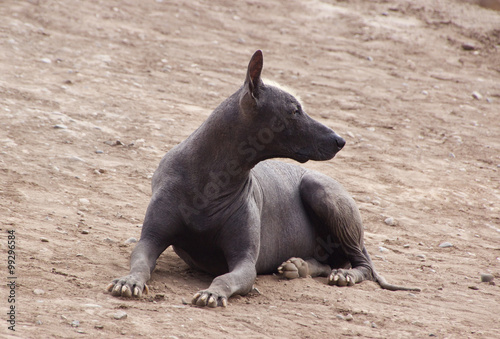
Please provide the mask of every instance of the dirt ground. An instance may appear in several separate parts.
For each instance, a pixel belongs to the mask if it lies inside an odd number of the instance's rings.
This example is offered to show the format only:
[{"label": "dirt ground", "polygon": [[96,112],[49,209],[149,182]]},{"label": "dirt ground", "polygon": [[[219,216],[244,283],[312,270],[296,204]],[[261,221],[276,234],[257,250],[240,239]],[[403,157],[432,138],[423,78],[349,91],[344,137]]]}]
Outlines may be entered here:
[{"label": "dirt ground", "polygon": [[[500,338],[500,12],[482,8],[471,1],[403,1],[265,0],[135,1],[5,0],[0,3],[0,213],[2,260],[1,335],[25,338],[125,337],[178,338],[315,338],[353,336],[376,338]],[[309,114],[347,139],[347,146],[331,161],[304,164],[339,180],[357,200],[365,223],[365,242],[379,272],[393,283],[423,288],[421,293],[390,292],[369,281],[348,289],[328,286],[325,278],[284,281],[275,275],[259,276],[255,285],[261,293],[231,298],[227,308],[203,309],[182,303],[210,283],[211,277],[192,270],[169,249],[161,256],[150,283],[151,295],[140,300],[117,299],[104,291],[113,278],[126,275],[132,246],[124,241],[138,237],[150,194],[151,177],[163,154],[192,133],[219,103],[242,84],[249,58],[256,48],[264,51],[264,76],[293,88],[300,94]],[[15,291],[16,320],[15,333],[8,328],[7,230],[15,230],[17,287]],[[497,285],[480,282],[481,273],[494,274]],[[113,318],[119,310],[127,313],[124,319]],[[395,225],[387,225],[386,218],[393,218]],[[452,247],[438,246],[447,241]]]}]

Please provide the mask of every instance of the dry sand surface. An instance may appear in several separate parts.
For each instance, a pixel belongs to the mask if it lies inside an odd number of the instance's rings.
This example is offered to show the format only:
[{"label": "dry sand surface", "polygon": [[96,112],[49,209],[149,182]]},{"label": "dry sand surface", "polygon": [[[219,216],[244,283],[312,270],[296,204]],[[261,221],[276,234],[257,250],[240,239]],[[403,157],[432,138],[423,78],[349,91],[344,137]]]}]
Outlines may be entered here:
[{"label": "dry sand surface", "polygon": [[[401,1],[267,0],[135,1],[5,0],[0,2],[0,212],[2,272],[0,337],[41,338],[140,338],[319,338],[349,336],[376,338],[500,338],[500,13],[468,1]],[[127,239],[140,236],[142,220],[149,200],[151,177],[163,154],[191,134],[220,102],[242,85],[248,61],[255,49],[264,50],[264,76],[294,88],[300,94],[309,114],[347,139],[347,146],[331,161],[304,164],[339,180],[356,199],[365,223],[365,242],[379,272],[393,283],[423,288],[421,293],[390,292],[369,281],[350,288],[328,287],[325,277],[283,281],[277,275],[259,276],[255,285],[261,293],[230,298],[228,308],[204,309],[182,303],[210,284],[211,277],[192,270],[169,249],[160,258],[150,284],[150,295],[137,301],[114,298],[104,288],[114,278],[126,275],[133,244],[125,244]],[[8,331],[7,240],[7,230],[16,230],[16,332]],[[497,285],[480,282],[481,273],[493,274]],[[122,311],[127,318],[114,319]]]}]

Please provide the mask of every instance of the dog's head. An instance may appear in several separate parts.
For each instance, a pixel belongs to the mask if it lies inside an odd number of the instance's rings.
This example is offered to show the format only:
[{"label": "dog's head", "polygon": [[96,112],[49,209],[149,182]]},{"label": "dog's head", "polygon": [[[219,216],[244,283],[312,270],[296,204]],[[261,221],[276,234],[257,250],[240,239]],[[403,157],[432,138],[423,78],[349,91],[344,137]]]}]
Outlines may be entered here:
[{"label": "dog's head", "polygon": [[249,62],[246,78],[240,93],[239,104],[243,120],[248,126],[248,131],[256,137],[254,143],[255,155],[259,161],[269,158],[278,157],[291,158],[303,163],[309,160],[329,160],[345,146],[345,140],[336,134],[333,130],[312,118],[305,112],[300,100],[283,87],[271,82],[264,82],[261,77],[263,65],[263,51],[257,50]]}]

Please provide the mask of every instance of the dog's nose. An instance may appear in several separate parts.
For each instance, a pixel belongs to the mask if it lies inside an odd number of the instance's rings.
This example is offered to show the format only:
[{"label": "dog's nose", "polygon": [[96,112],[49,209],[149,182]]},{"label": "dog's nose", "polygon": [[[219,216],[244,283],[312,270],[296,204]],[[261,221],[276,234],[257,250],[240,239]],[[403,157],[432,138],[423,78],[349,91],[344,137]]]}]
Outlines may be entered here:
[{"label": "dog's nose", "polygon": [[345,146],[346,142],[344,139],[338,136],[336,138],[336,142],[337,146],[339,149],[339,150],[343,148]]}]

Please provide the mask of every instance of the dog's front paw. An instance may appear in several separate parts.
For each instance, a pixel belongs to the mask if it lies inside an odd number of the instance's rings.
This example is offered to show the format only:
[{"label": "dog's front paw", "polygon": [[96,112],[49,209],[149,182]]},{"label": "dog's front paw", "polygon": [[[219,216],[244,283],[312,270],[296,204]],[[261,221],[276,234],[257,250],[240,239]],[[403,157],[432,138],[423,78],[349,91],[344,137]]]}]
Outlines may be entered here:
[{"label": "dog's front paw", "polygon": [[309,271],[309,267],[307,262],[300,258],[294,258],[294,257],[281,264],[278,268],[278,272],[286,278],[289,279],[293,279],[301,277],[306,277],[310,275]]},{"label": "dog's front paw", "polygon": [[207,306],[213,308],[220,306],[227,307],[227,297],[215,293],[208,290],[204,290],[196,293],[192,299],[192,304],[198,306],[203,307]]},{"label": "dog's front paw", "polygon": [[119,296],[128,298],[135,297],[139,298],[142,297],[143,292],[148,295],[149,289],[145,283],[142,283],[137,279],[131,275],[129,275],[124,277],[113,280],[105,289],[114,296]]}]

